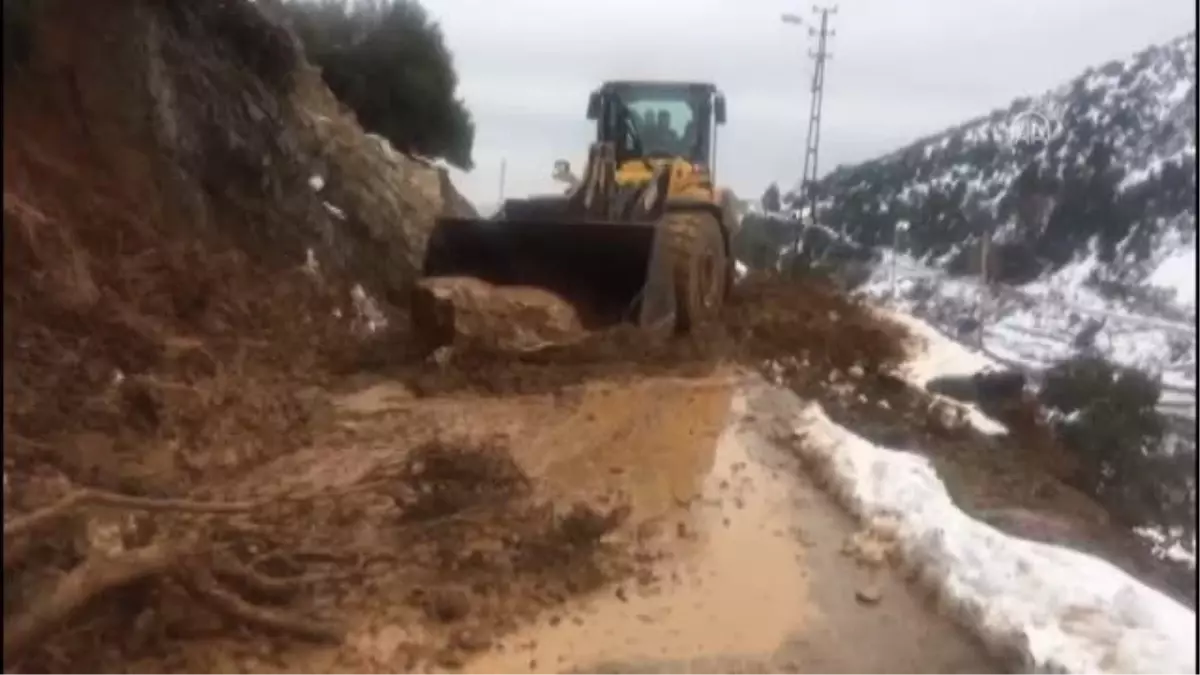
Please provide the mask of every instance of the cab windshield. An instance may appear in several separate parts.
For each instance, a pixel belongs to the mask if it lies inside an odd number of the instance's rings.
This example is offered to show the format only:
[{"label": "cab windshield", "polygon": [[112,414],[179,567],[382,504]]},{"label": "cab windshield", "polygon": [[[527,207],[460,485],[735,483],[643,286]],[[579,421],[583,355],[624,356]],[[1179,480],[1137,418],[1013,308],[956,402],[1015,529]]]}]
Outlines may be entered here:
[{"label": "cab windshield", "polygon": [[642,86],[621,87],[613,92],[615,107],[626,116],[622,145],[627,154],[639,154],[644,157],[678,156],[702,162],[706,152],[700,130],[707,105],[704,92],[690,88]]}]

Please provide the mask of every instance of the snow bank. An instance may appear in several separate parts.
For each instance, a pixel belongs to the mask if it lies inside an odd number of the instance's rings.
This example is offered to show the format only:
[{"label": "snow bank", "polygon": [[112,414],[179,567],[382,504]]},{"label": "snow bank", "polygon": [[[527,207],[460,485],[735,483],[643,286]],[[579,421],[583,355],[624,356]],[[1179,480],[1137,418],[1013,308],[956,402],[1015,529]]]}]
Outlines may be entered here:
[{"label": "snow bank", "polygon": [[[1165,388],[1175,391],[1182,407],[1195,410],[1195,324],[1135,313],[1104,297],[1083,282],[1095,267],[1095,260],[1087,256],[1063,268],[1046,279],[1021,286],[998,288],[985,303],[977,278],[952,278],[907,256],[898,255],[894,268],[889,264],[879,265],[863,289],[864,294],[900,312],[919,313],[947,325],[958,317],[977,316],[984,307],[988,316],[983,326],[983,351],[994,360],[1036,372],[1079,352],[1073,342],[1090,318],[1103,319],[1105,324],[1096,337],[1094,348],[1111,361],[1161,376]],[[1196,263],[1194,242],[1182,242],[1159,260],[1154,283],[1175,289],[1178,305],[1191,298],[1194,309]],[[915,300],[923,294],[914,290],[918,284],[934,296],[922,303]],[[1181,346],[1192,353],[1179,355]]]},{"label": "snow bank", "polygon": [[[881,309],[878,311],[887,318],[905,326],[916,340],[916,344],[910,345],[910,357],[902,367],[900,374],[912,385],[924,388],[929,381],[937,377],[970,375],[985,370],[995,369],[995,361],[952,340],[927,323],[910,315]],[[974,428],[985,434],[1000,434],[1008,431],[1005,427],[981,411],[977,406],[957,401],[935,394],[935,398],[950,406],[961,408]]]},{"label": "snow bank", "polygon": [[984,370],[996,369],[996,361],[949,338],[928,323],[910,315],[888,310],[878,310],[888,319],[905,326],[917,341],[904,370],[910,382],[917,386],[923,387],[932,379],[945,376],[968,375]]},{"label": "snow bank", "polygon": [[970,517],[954,505],[931,463],[924,457],[877,446],[831,421],[818,404],[805,405],[797,399],[794,404],[802,409],[794,423],[795,432],[806,439],[800,451],[826,478],[837,499],[864,522],[894,529],[904,562],[917,571],[922,582],[935,591],[948,610],[996,652],[1022,654],[1030,670],[1081,673],[1196,673],[1196,614],[1106,562],[1079,552],[1012,537]]}]

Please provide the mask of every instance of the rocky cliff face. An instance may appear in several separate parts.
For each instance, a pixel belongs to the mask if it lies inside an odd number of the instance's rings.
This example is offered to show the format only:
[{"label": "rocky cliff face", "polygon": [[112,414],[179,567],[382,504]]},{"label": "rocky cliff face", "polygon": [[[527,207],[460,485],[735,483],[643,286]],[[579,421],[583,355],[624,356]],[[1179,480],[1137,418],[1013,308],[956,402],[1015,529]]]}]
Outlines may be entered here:
[{"label": "rocky cliff face", "polygon": [[370,297],[406,302],[428,231],[439,212],[471,212],[442,170],[398,153],[367,134],[337,104],[288,33],[248,0],[198,3],[168,0],[91,3],[37,0],[23,25],[11,24],[6,2],[5,31],[24,35],[29,50],[6,64],[4,87],[4,413],[6,472],[48,465],[71,482],[145,494],[182,490],[199,479],[236,472],[278,450],[307,423],[297,383],[321,376],[343,350],[358,347],[356,329],[379,321]]},{"label": "rocky cliff face", "polygon": [[407,289],[419,264],[436,215],[476,216],[475,208],[454,188],[446,169],[397,151],[381,136],[363,133],[349,110],[335,99],[314,69],[304,68],[291,98],[300,122],[306,153],[313,158],[310,183],[322,203],[323,210],[340,228],[375,250],[354,249],[356,273],[366,278],[382,280],[385,291],[397,302],[404,302],[395,292]]},{"label": "rocky cliff face", "polygon": [[393,151],[380,139],[365,134],[322,83],[318,72],[306,64],[292,36],[248,1],[201,3],[143,0],[104,7],[50,0],[38,7],[32,55],[24,73],[27,114],[45,117],[50,109],[83,125],[88,148],[114,181],[142,199],[148,216],[200,231],[216,230],[236,239],[247,252],[264,261],[303,263],[309,248],[324,267],[342,271],[377,292],[399,298],[410,282],[433,218],[447,208],[461,212],[469,209],[440,169]]}]

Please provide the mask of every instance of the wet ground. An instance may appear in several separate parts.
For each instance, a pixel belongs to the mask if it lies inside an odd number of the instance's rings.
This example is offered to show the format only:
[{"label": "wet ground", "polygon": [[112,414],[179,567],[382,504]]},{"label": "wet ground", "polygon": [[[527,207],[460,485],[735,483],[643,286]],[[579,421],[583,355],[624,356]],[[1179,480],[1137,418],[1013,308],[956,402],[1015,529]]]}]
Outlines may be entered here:
[{"label": "wet ground", "polygon": [[970,636],[926,606],[924,600],[888,568],[863,565],[846,546],[857,526],[805,477],[800,468],[763,438],[739,393],[733,401],[737,410],[717,443],[711,469],[700,483],[699,499],[671,514],[669,531],[657,534],[658,547],[669,554],[639,582],[625,583],[571,603],[506,637],[491,651],[465,664],[468,672],[995,672],[997,667]]},{"label": "wet ground", "polygon": [[[406,558],[389,564],[325,602],[349,629],[340,645],[292,647],[199,642],[185,670],[256,672],[991,672],[1002,670],[968,632],[938,614],[892,570],[849,544],[859,535],[857,524],[805,476],[795,459],[768,441],[778,429],[775,421],[758,417],[744,397],[745,374],[726,368],[704,378],[658,377],[629,382],[597,381],[551,393],[497,398],[466,395],[421,399],[396,382],[380,381],[338,398],[334,415],[338,434],[263,471],[311,484],[359,485],[397,462],[404,466],[410,501],[397,522],[391,505],[370,506],[353,520],[354,537],[408,548],[402,535],[414,526],[412,496],[442,508],[414,525],[432,527]],[[567,525],[579,507],[592,523],[592,539],[571,542]],[[429,440],[469,451],[429,454]]]},{"label": "wet ground", "polygon": [[786,453],[765,440],[778,431],[767,406],[743,401],[746,368],[763,371],[805,399],[818,399],[837,422],[885,445],[930,455],[958,503],[969,513],[1037,499],[1060,512],[1088,511],[1016,450],[1026,436],[990,437],[931,408],[929,398],[891,374],[905,355],[900,337],[862,308],[817,292],[801,298],[775,289],[778,296],[732,306],[729,331],[664,346],[621,332],[590,346],[502,358],[465,351],[387,372],[378,367],[339,379],[336,393],[314,385],[310,443],[240,475],[226,496],[238,500],[328,490],[342,495],[303,513],[298,505],[253,521],[278,550],[322,560],[328,581],[296,595],[291,606],[345,628],[337,645],[313,645],[250,631],[222,619],[200,621],[192,604],[149,624],[164,627],[147,643],[169,645],[168,654],[138,646],[141,668],[119,654],[97,670],[191,672],[522,672],[607,671],[638,672],[992,672],[1003,670],[968,633],[935,612],[888,567],[858,548],[865,534]]}]

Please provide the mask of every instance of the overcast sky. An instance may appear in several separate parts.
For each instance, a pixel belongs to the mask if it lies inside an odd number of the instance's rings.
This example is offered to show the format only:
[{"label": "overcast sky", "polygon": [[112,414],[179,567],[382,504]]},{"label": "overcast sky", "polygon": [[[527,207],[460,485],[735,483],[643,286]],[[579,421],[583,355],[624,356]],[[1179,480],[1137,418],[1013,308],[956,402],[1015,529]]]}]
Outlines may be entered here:
[{"label": "overcast sky", "polygon": [[[718,168],[721,179],[743,198],[757,197],[772,180],[788,188],[801,174],[812,68],[807,28],[781,23],[780,13],[792,12],[808,22],[813,17],[811,1],[755,0],[421,0],[442,27],[460,75],[460,90],[476,121],[475,171],[456,176],[456,185],[480,206],[497,202],[501,159],[507,160],[506,196],[562,191],[549,177],[555,159],[564,158],[579,167],[592,136],[585,114],[587,94],[604,79],[693,79],[713,82],[726,93],[730,120],[722,129]],[[1086,69],[1181,35],[1196,27],[1196,11],[1192,0],[842,0],[832,25],[821,143],[821,172],[891,151],[907,142],[1063,83]]]}]

